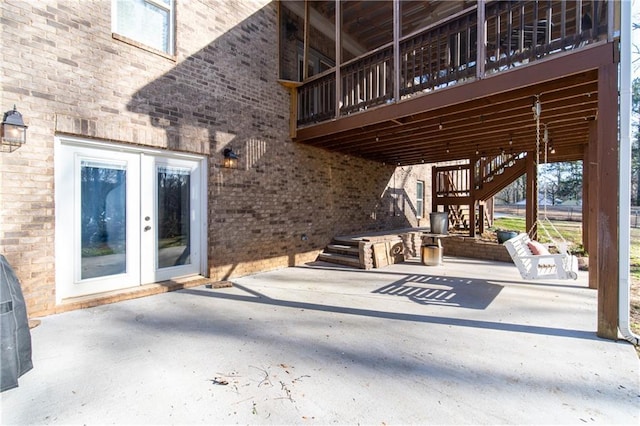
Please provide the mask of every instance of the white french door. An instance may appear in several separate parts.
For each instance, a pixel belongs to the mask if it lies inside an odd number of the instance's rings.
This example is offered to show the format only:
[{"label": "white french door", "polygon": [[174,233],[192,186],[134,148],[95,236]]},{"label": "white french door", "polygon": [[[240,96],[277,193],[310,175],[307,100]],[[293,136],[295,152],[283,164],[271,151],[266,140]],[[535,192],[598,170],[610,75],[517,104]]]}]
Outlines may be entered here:
[{"label": "white french door", "polygon": [[203,158],[161,151],[141,150],[125,146],[89,142],[57,137],[55,150],[56,202],[56,288],[58,301],[66,298],[92,294],[203,273],[205,265],[206,223],[202,200],[206,199]]},{"label": "white french door", "polygon": [[196,232],[201,221],[200,216],[199,196],[193,196],[200,193],[199,164],[188,160],[146,155],[142,155],[141,164],[144,191],[141,195],[142,237],[142,252],[154,254],[141,256],[141,280],[142,284],[166,280],[181,276],[198,274],[200,270],[199,258],[200,232]]}]

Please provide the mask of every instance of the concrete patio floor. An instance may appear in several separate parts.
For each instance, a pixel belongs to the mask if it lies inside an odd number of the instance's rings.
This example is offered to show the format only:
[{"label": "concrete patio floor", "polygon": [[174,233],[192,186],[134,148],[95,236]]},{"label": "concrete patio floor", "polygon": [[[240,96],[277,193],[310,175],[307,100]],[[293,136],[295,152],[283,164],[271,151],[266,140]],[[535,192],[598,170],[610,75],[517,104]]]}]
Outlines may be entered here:
[{"label": "concrete patio floor", "polygon": [[587,273],[581,272],[578,281],[522,281],[514,265],[466,259],[445,258],[444,266],[425,267],[416,260],[371,271],[360,271],[317,263],[234,279],[232,288],[210,289],[205,286],[46,317],[32,332],[34,369],[19,379],[20,387],[1,393],[1,424],[415,424],[638,424],[640,405],[639,359],[629,343],[603,340],[596,337],[596,291],[587,288]]}]

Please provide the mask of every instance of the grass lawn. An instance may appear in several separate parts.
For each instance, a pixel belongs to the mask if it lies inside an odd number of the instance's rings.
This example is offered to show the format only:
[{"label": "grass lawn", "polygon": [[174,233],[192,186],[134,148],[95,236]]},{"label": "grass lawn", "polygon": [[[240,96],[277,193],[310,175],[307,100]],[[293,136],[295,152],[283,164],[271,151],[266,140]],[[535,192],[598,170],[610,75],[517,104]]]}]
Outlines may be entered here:
[{"label": "grass lawn", "polygon": [[[550,224],[546,221],[540,223],[538,227],[538,233],[539,241],[543,243],[560,242],[564,239],[565,240],[572,243],[572,249],[579,251],[582,255],[582,226],[581,222],[571,221],[554,221]],[[493,229],[498,229],[511,230],[519,232],[527,232],[526,228],[525,219],[520,217],[503,217],[495,219]],[[640,260],[640,246],[639,249],[639,258]]]}]

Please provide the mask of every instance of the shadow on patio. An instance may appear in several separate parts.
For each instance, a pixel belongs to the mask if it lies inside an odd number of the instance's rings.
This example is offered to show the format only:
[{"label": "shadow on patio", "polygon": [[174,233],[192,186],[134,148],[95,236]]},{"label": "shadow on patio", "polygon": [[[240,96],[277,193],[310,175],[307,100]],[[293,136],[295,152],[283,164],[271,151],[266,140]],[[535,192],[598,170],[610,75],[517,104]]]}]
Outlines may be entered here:
[{"label": "shadow on patio", "polygon": [[[181,290],[180,293],[209,297],[217,299],[237,301],[270,305],[301,310],[309,310],[357,316],[361,316],[399,321],[436,324],[470,328],[478,328],[512,332],[595,340],[599,340],[594,332],[570,329],[482,320],[388,311],[337,305],[314,303],[296,300],[289,300],[271,297],[266,294],[234,282],[233,287],[246,293],[246,295],[228,293],[223,290],[215,290],[196,288]],[[488,283],[479,279],[474,284],[468,283],[465,289],[471,289],[473,285],[478,285],[484,290],[490,289],[484,299],[475,304],[470,301],[474,295],[482,292],[474,291],[465,294],[455,295],[462,290],[460,285],[456,287],[456,292],[448,291],[458,303],[456,307],[476,309],[484,309],[478,306],[487,306],[496,295],[500,292],[501,286]],[[392,295],[387,290],[408,288],[401,283],[408,282],[407,278],[372,292],[386,296]],[[423,281],[428,281],[433,278],[435,283],[439,280],[449,282],[469,282],[466,278],[449,277],[431,277],[424,274]],[[439,305],[455,306],[453,302],[447,303],[438,302]],[[431,304],[423,294],[425,301],[417,303],[424,304]]]}]

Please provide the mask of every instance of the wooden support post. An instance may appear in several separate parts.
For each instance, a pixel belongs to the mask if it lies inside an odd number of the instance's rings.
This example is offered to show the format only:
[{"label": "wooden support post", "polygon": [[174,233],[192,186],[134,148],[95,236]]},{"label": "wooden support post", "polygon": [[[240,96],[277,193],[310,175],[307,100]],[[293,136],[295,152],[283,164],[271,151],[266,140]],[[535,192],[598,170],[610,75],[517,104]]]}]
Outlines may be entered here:
[{"label": "wooden support post", "polygon": [[433,168],[432,166],[432,185],[431,189],[432,195],[432,203],[431,210],[432,212],[436,212],[438,207],[437,200],[437,193],[438,187],[437,183],[438,175],[437,177],[438,172],[438,168],[434,166]]},{"label": "wooden support post", "polygon": [[310,33],[310,18],[309,1],[305,1],[304,4],[304,28],[303,39],[304,37],[303,46],[303,64],[302,77],[304,82],[308,77],[308,69],[307,65],[308,61],[309,39]]},{"label": "wooden support post", "polygon": [[618,243],[619,235],[618,231],[619,223],[617,210],[619,205],[619,169],[618,158],[619,154],[617,128],[618,94],[617,89],[618,79],[616,62],[599,67],[598,78],[597,152],[598,168],[594,181],[598,187],[596,205],[597,206],[596,223],[597,232],[596,236],[598,279],[598,328],[597,333],[599,337],[616,340],[618,336],[619,307],[618,303],[619,291],[619,248]]},{"label": "wooden support post", "polygon": [[486,30],[485,23],[486,18],[485,17],[486,0],[478,0],[477,5],[477,36],[476,43],[477,47],[476,54],[477,55],[476,62],[477,65],[476,70],[476,78],[480,79],[484,78],[485,70],[485,61],[487,49],[485,30]]},{"label": "wooden support post", "polygon": [[531,239],[537,239],[537,224],[538,202],[537,168],[536,157],[536,152],[531,151],[527,152],[525,168],[526,166],[526,209],[525,216],[526,230],[529,234]]},{"label": "wooden support post", "polygon": [[401,68],[400,40],[401,34],[401,7],[400,0],[393,0],[393,56],[394,60],[393,73],[393,98],[396,103],[400,101]]},{"label": "wooden support post", "polygon": [[[470,165],[467,174],[467,182],[470,200],[468,205],[469,211],[469,237],[476,237],[476,226],[477,220],[475,206],[476,206],[475,193],[476,184],[475,179],[475,162],[477,158],[473,157],[468,160]],[[480,217],[481,222],[483,217]]]},{"label": "wooden support post", "polygon": [[[340,0],[335,0],[335,63],[336,61],[335,70],[335,117],[336,119],[340,118],[340,111],[342,104],[342,80],[341,73],[342,51],[342,43],[341,39],[342,31],[342,12]],[[307,63],[305,60],[304,66],[305,70],[307,67]]]},{"label": "wooden support post", "polygon": [[585,247],[589,255],[589,277],[588,282],[589,288],[597,289],[599,280],[597,240],[597,209],[598,191],[599,187],[595,181],[598,177],[597,141],[596,122],[590,123],[589,136],[589,142],[587,148],[587,165],[586,169],[587,173],[584,178],[586,189],[585,194],[587,199],[583,199],[583,230],[586,224],[586,232]]},{"label": "wooden support post", "polygon": [[485,214],[485,204],[482,200],[481,202],[480,200],[478,209],[479,213],[478,216],[479,224],[478,222],[479,233],[482,235],[485,231],[485,222],[484,218]]}]

